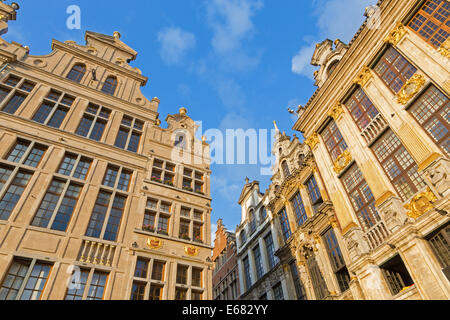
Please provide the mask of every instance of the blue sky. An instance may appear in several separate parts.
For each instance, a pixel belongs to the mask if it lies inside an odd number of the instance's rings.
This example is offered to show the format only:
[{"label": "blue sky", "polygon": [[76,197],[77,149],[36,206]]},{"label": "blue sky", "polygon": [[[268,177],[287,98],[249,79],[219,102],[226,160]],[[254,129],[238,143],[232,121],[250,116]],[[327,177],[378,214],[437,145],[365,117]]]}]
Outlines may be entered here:
[{"label": "blue sky", "polygon": [[[18,19],[9,23],[9,32],[4,38],[9,41],[13,40],[30,47],[32,55],[48,54],[51,50],[51,40],[73,40],[84,44],[84,32],[88,30],[112,35],[115,30],[122,34],[121,40],[138,52],[138,59],[131,64],[141,69],[144,75],[149,77],[148,85],[141,90],[150,99],[155,96],[161,99],[160,110],[160,119],[164,120],[167,114],[176,113],[180,107],[186,107],[190,117],[197,121],[202,121],[203,131],[211,128],[228,129],[239,128],[272,129],[275,119],[280,129],[291,135],[294,120],[286,108],[296,109],[297,105],[306,103],[315,90],[312,77],[314,68],[309,65],[315,44],[327,38],[334,40],[338,38],[345,42],[350,40],[364,20],[364,7],[375,4],[376,0],[203,0],[150,0],[132,1],[100,0],[96,1],[80,0],[19,0]],[[261,183],[261,192],[265,191],[270,181],[270,176],[260,176],[260,165],[213,165],[212,186],[213,207],[212,220],[214,232],[216,219],[223,218],[228,229],[233,230],[240,221],[241,210],[237,203],[246,176]],[[69,30],[66,26],[67,15],[66,10],[69,5],[78,5],[81,10],[81,30]]]}]

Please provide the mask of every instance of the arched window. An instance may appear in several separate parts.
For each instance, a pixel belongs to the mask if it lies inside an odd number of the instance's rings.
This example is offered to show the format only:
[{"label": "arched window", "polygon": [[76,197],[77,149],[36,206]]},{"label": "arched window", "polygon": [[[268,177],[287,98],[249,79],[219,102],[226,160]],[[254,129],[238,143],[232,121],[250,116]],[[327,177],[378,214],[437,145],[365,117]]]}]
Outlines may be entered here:
[{"label": "arched window", "polygon": [[265,207],[262,207],[260,210],[260,221],[262,222],[266,219],[267,215],[267,211]]},{"label": "arched window", "polygon": [[256,231],[256,221],[253,208],[249,212],[249,222],[250,232],[251,234]]},{"label": "arched window", "polygon": [[80,83],[86,72],[86,66],[83,64],[76,64],[67,75],[67,79]]},{"label": "arched window", "polygon": [[101,91],[105,93],[110,95],[114,95],[115,92],[117,87],[118,82],[116,77],[112,76],[109,76],[106,80]]},{"label": "arched window", "polygon": [[328,78],[330,75],[331,77],[331,75],[334,71],[338,64],[338,61],[333,61],[335,62],[332,62],[328,68],[327,73]]},{"label": "arched window", "polygon": [[178,148],[186,149],[186,139],[185,134],[181,133],[177,133],[175,140],[175,147],[180,147]]},{"label": "arched window", "polygon": [[290,176],[290,172],[289,167],[286,161],[283,161],[282,164],[282,168],[284,175],[285,178],[288,178]]}]

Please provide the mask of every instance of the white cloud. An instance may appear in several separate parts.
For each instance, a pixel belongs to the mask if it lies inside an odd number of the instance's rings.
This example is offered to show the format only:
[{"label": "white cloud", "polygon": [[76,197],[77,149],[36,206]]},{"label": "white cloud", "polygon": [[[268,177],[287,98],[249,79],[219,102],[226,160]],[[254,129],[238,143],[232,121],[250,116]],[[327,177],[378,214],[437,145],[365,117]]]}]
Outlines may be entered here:
[{"label": "white cloud", "polygon": [[211,243],[214,244],[215,236],[216,236],[217,224],[211,224]]},{"label": "white cloud", "polygon": [[228,109],[239,109],[244,107],[245,103],[245,95],[241,88],[239,84],[238,84],[232,79],[216,79],[217,83],[216,84],[216,88],[219,96],[224,106]]},{"label": "white cloud", "polygon": [[315,45],[309,45],[311,46],[306,46],[301,48],[297,54],[297,55],[292,58],[292,72],[298,74],[303,75],[312,79],[313,79],[313,73],[315,69],[314,68],[310,63],[315,49]]},{"label": "white cloud", "polygon": [[178,64],[183,58],[187,52],[189,50],[195,47],[196,42],[195,35],[191,33],[184,31],[177,27],[173,27],[169,28],[166,28],[158,33],[158,40],[161,45],[160,54],[163,60],[167,64]]}]

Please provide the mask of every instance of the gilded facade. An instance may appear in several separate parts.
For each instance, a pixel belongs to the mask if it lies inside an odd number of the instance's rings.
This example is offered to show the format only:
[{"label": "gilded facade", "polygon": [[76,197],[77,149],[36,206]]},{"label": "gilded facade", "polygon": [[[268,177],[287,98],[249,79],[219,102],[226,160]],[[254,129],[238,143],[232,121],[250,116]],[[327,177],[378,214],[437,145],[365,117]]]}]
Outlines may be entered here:
[{"label": "gilded facade", "polygon": [[[282,217],[285,209],[292,228],[296,210],[289,198],[293,192],[300,192],[299,201],[303,200],[307,218],[294,234],[286,238],[290,254],[295,257],[309,299],[429,299],[446,300],[450,298],[449,200],[450,138],[449,112],[450,66],[448,53],[449,17],[450,9],[448,1],[436,0],[420,1],[384,0],[378,2],[376,9],[380,14],[376,28],[371,20],[374,10],[368,10],[366,20],[349,44],[327,40],[317,46],[311,63],[320,67],[315,75],[318,88],[305,107],[299,107],[294,129],[304,134],[306,147],[300,147],[314,159],[315,164],[309,163],[308,156],[301,158],[307,165],[292,177],[289,187],[295,191],[287,192],[281,184],[278,209],[285,201],[285,208],[275,210]],[[317,188],[306,181],[311,173],[315,178]]]},{"label": "gilded facade", "polygon": [[[0,299],[60,300],[64,299],[125,300],[133,299],[158,300],[212,300],[212,274],[210,228],[211,201],[210,194],[210,164],[208,144],[193,137],[197,126],[184,109],[166,118],[167,128],[163,128],[158,117],[159,98],[146,99],[139,89],[148,82],[140,70],[129,65],[138,54],[123,42],[118,31],[111,36],[87,31],[85,37],[86,45],[53,40],[51,53],[44,56],[29,55],[29,49],[18,43],[1,40],[0,49],[1,70],[0,79]],[[9,20],[15,20],[17,5],[0,2],[1,32],[6,33]]]}]

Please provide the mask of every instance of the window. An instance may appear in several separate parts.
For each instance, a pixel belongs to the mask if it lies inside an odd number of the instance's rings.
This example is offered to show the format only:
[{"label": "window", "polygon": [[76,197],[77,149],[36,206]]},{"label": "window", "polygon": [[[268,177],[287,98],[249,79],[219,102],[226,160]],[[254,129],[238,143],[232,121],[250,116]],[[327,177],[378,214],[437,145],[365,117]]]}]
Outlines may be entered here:
[{"label": "window", "polygon": [[69,289],[66,294],[65,299],[66,300],[83,300],[85,289],[88,282],[90,271],[86,269],[81,269],[80,271],[80,275],[79,288]]},{"label": "window", "polygon": [[44,101],[41,106],[35,114],[32,119],[33,120],[42,124],[44,124],[54,128],[60,128],[62,123],[74,102],[75,98],[70,96],[66,94],[63,94],[52,89],[50,93]]},{"label": "window", "polygon": [[133,152],[137,152],[139,147],[140,140],[142,135],[143,125],[144,122],[131,117],[125,115],[123,118],[117,137],[115,142],[115,146]]},{"label": "window", "polygon": [[342,136],[335,122],[331,121],[325,128],[321,134],[323,138],[331,157],[334,163],[342,153],[348,149],[347,145]]},{"label": "window", "polygon": [[175,139],[175,141],[174,146],[182,149],[186,149],[186,135],[183,133],[177,133]]},{"label": "window", "polygon": [[189,235],[190,231],[190,221],[182,220],[181,219],[180,224],[179,237],[182,239],[187,240],[191,240],[191,239]]},{"label": "window", "polygon": [[[104,191],[100,191],[97,198],[88,226],[86,233],[86,236],[96,238],[101,238],[108,241],[116,241],[122,217],[126,201],[126,197],[119,195],[115,195],[115,198],[111,193]],[[108,221],[105,226],[104,221]]]},{"label": "window", "polygon": [[82,79],[86,72],[86,66],[83,64],[76,64],[70,71],[67,76],[67,79],[80,83]]},{"label": "window", "polygon": [[117,189],[128,193],[132,175],[132,171],[128,170],[121,167],[117,167],[112,165],[108,165],[103,181],[103,185],[108,187]]},{"label": "window", "polygon": [[192,268],[192,286],[198,287],[202,287],[202,269],[196,268]]},{"label": "window", "polygon": [[244,274],[245,276],[244,281],[245,279],[245,284],[246,290],[249,290],[252,284],[250,269],[249,258],[248,256],[243,259]]},{"label": "window", "polygon": [[309,196],[311,200],[311,202],[316,213],[318,209],[323,202],[321,194],[315,178],[314,175],[306,182],[306,184]]},{"label": "window", "polygon": [[418,173],[418,167],[411,156],[391,129],[384,133],[373,146],[372,149],[401,198],[405,201],[414,195],[421,188],[425,187],[425,183]]},{"label": "window", "polygon": [[115,92],[118,84],[117,78],[113,76],[108,76],[101,90],[103,92],[109,95],[114,95]]},{"label": "window", "polygon": [[282,228],[282,232],[285,240],[288,240],[292,234],[287,213],[286,208],[283,208],[281,212],[279,213],[281,226]]},{"label": "window", "polygon": [[275,255],[275,249],[273,241],[272,235],[270,232],[264,239],[265,244],[268,258],[269,262],[270,269],[272,269],[275,267],[279,260],[278,259]]},{"label": "window", "polygon": [[249,212],[249,228],[250,234],[253,234],[256,230],[256,221],[253,208]]},{"label": "window", "polygon": [[83,156],[70,153],[66,153],[57,173],[66,176],[71,177],[82,180],[86,180],[88,174],[92,164],[92,160],[84,157]]},{"label": "window", "polygon": [[428,241],[433,250],[441,265],[444,269],[448,269],[450,265],[450,225],[447,225],[437,233],[431,236]]},{"label": "window", "polygon": [[298,226],[302,226],[306,221],[308,219],[304,205],[304,204],[299,192],[297,192],[295,196],[291,199],[291,203],[295,213],[297,220],[297,222]]},{"label": "window", "polygon": [[378,62],[374,68],[374,70],[382,80],[388,87],[392,91],[397,94],[408,80],[412,77],[417,70],[414,66],[409,63],[398,51],[391,47],[384,53],[384,54]]},{"label": "window", "polygon": [[349,169],[342,177],[341,179],[346,190],[349,196],[354,209],[365,231],[367,231],[379,222],[381,219],[375,207],[375,201],[372,192],[365,179],[357,164],[353,164]]},{"label": "window", "polygon": [[439,48],[448,37],[450,32],[450,20],[449,22],[450,5],[448,1],[444,0],[428,0],[416,14],[409,23],[408,26],[427,42],[436,48]]},{"label": "window", "polygon": [[262,262],[261,254],[259,245],[253,249],[253,254],[257,273],[257,280],[259,280],[264,274],[264,270]]},{"label": "window", "polygon": [[299,276],[297,267],[295,261],[292,261],[289,266],[290,268],[295,290],[297,296],[297,300],[307,300],[305,289],[301,280]]},{"label": "window", "polygon": [[449,99],[439,90],[432,84],[414,103],[408,110],[419,123],[426,131],[433,140],[450,156],[450,135],[449,130],[450,112]]},{"label": "window", "polygon": [[242,229],[240,234],[240,238],[241,246],[244,245],[247,240],[246,230],[244,229]]},{"label": "window", "polygon": [[32,260],[18,258],[14,258],[12,263],[0,289],[0,300],[40,300],[48,280],[53,264]]},{"label": "window", "polygon": [[[164,279],[165,262],[161,261],[151,260],[146,258],[138,257],[136,263],[132,289],[130,300],[161,300],[164,286],[165,286]],[[147,294],[147,288],[149,288],[149,292]],[[151,273],[149,272],[151,269]]]},{"label": "window", "polygon": [[[2,85],[0,85],[0,110],[7,113],[11,114],[15,114],[18,109],[22,104],[28,95],[34,88],[35,84],[27,80],[18,77],[13,75],[9,75]],[[7,103],[3,103],[6,99]]]},{"label": "window", "polygon": [[204,195],[204,174],[203,172],[187,168],[184,168],[183,173],[183,183],[182,188],[187,191],[194,192]]},{"label": "window", "polygon": [[171,163],[162,160],[156,159],[155,159],[153,163],[152,173],[151,178],[151,180],[156,182],[163,183],[170,186],[174,186],[175,169],[175,165]]},{"label": "window", "polygon": [[378,116],[379,112],[372,102],[361,88],[358,88],[345,103],[349,110],[355,122],[360,130],[362,131]]},{"label": "window", "polygon": [[76,132],[76,134],[83,136],[96,141],[101,141],[102,137],[110,116],[111,112],[110,110],[103,107],[98,106],[91,103],[87,108],[81,121]]},{"label": "window", "polygon": [[280,282],[272,288],[274,296],[274,300],[284,300],[283,290],[282,287],[281,282]]},{"label": "window", "polygon": [[317,263],[317,261],[312,251],[312,249],[308,254],[307,265],[308,271],[311,281],[312,286],[314,290],[316,300],[321,300],[325,298],[329,293],[326,283],[324,279],[321,271]]},{"label": "window", "polygon": [[188,267],[186,266],[179,265],[178,264],[177,269],[176,283],[179,284],[187,285],[187,283]]},{"label": "window", "polygon": [[202,233],[203,225],[198,223],[194,223],[193,226],[193,240],[197,242],[201,243],[203,242]]},{"label": "window", "polygon": [[42,145],[28,141],[24,140],[18,139],[14,147],[10,151],[6,159],[8,161],[20,164],[31,167],[36,168],[38,167],[44,155],[47,150],[47,146]]},{"label": "window", "polygon": [[175,300],[187,300],[187,289],[176,288],[175,295]]},{"label": "window", "polygon": [[282,168],[285,180],[286,179],[291,176],[290,172],[289,167],[287,163],[287,161],[283,161],[282,164]]},{"label": "window", "polygon": [[192,291],[191,296],[191,300],[195,301],[199,301],[202,300],[202,296],[203,296],[202,292]]},{"label": "window", "polygon": [[260,210],[260,223],[264,222],[267,217],[267,211],[265,207],[262,207]]},{"label": "window", "polygon": [[[150,232],[157,230],[159,234],[168,235],[169,229],[168,230],[169,224],[172,204],[164,201],[148,198],[147,201],[145,215],[144,214],[143,230]],[[155,224],[158,220],[158,225],[156,229]]]},{"label": "window", "polygon": [[[193,210],[189,208],[182,207],[180,213],[181,218],[180,221],[179,234],[179,238],[190,241],[192,240],[196,242],[203,243],[203,223],[193,220],[202,220],[203,213],[197,210]],[[191,224],[192,226],[192,237],[191,239]]]},{"label": "window", "polygon": [[31,172],[25,171],[21,169],[17,173],[14,178],[10,183],[8,188],[0,193],[0,220],[8,220],[11,214],[16,206],[29,182],[33,174]]},{"label": "window", "polygon": [[400,256],[398,255],[393,258],[380,267],[385,278],[391,291],[392,295],[396,295],[402,291],[405,288],[413,285],[414,283],[407,269]]},{"label": "window", "polygon": [[333,229],[329,229],[324,235],[323,237],[330,260],[332,267],[339,285],[339,287],[342,293],[349,289],[350,276],[348,272],[344,258]]},{"label": "window", "polygon": [[46,193],[36,214],[31,224],[34,226],[44,228],[50,228],[54,230],[66,232],[69,223],[78,201],[82,188],[80,185],[57,179],[54,179]]}]

